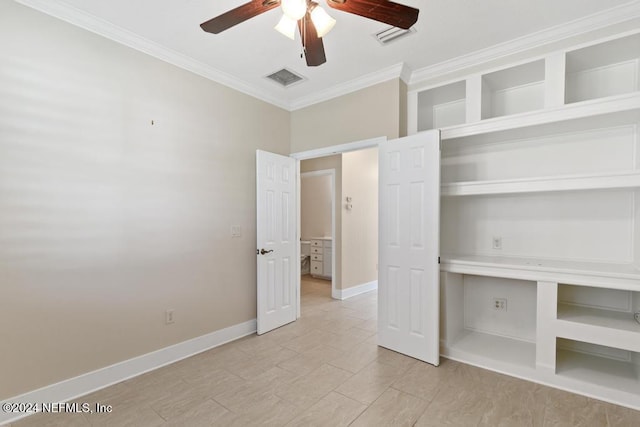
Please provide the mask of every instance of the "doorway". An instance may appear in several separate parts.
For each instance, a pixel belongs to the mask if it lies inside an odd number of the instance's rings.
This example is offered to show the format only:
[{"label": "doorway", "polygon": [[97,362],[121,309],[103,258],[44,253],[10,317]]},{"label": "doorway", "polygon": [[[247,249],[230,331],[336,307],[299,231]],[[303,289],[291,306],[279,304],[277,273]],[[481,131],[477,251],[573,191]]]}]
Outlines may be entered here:
[{"label": "doorway", "polygon": [[[257,155],[257,246],[269,245],[262,234],[271,235],[284,243],[282,252],[264,248],[257,251],[258,259],[258,330],[260,334],[261,318],[279,308],[285,309],[295,318],[300,316],[300,160],[326,156],[341,153],[343,157],[358,149],[377,147],[378,165],[378,185],[370,186],[380,198],[370,211],[380,215],[379,233],[372,233],[378,243],[375,281],[355,287],[345,286],[335,290],[341,292],[339,298],[343,299],[378,288],[378,268],[381,273],[377,304],[378,312],[378,345],[436,365],[439,365],[439,291],[440,137],[440,130],[432,130],[391,141],[381,138],[308,152],[287,157],[270,153],[274,160],[265,162],[259,149]],[[287,280],[277,280],[278,256],[287,274]],[[346,195],[344,209],[348,211],[355,207],[355,198]],[[261,274],[261,259],[272,267],[267,275]],[[268,188],[267,181],[269,185],[282,184],[283,188],[278,194]],[[277,291],[274,285],[287,290],[286,294]],[[356,254],[362,252],[356,243]],[[297,309],[291,303],[297,299]],[[265,195],[267,203],[260,203]],[[277,169],[276,161],[283,164]],[[291,179],[295,168],[295,181]],[[340,246],[350,246],[343,241]],[[276,195],[282,200],[277,204]],[[360,175],[361,171],[357,169],[355,175]],[[266,214],[260,211],[264,206]]]},{"label": "doorway", "polygon": [[325,282],[330,288],[329,293],[333,298],[335,294],[335,243],[336,228],[335,224],[336,214],[336,169],[316,169],[324,165],[334,163],[338,166],[338,160],[333,155],[330,159],[325,157],[319,165],[314,159],[306,160],[300,165],[301,172],[308,169],[314,170],[300,173],[300,225],[301,281],[304,277],[316,279],[316,284],[321,285]]},{"label": "doorway", "polygon": [[[359,294],[377,289],[378,209],[378,169],[377,146],[387,138],[378,138],[302,153],[296,153],[291,156],[298,160],[299,186],[299,237],[304,240],[309,240],[310,234],[305,228],[305,206],[305,181],[321,176],[333,173],[333,180],[331,251],[331,295],[333,299],[343,300]],[[315,235],[322,234],[322,229],[316,229]],[[326,253],[323,248],[323,262]]]}]

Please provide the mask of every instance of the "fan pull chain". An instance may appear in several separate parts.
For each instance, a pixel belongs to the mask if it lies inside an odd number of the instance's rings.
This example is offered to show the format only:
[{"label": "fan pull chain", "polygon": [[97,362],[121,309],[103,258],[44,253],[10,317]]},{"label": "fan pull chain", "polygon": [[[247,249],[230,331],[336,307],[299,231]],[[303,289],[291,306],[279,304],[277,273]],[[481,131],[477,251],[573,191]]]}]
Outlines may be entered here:
[{"label": "fan pull chain", "polygon": [[301,28],[302,26],[301,37],[301,50],[300,59],[304,59],[305,50],[306,32],[306,14],[302,19],[302,23]]}]

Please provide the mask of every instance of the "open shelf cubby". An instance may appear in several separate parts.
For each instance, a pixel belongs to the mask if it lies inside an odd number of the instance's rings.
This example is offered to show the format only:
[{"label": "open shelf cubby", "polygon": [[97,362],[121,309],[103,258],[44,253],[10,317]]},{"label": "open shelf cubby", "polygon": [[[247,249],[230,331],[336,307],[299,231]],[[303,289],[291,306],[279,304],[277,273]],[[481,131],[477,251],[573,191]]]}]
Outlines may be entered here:
[{"label": "open shelf cubby", "polygon": [[[476,365],[491,366],[495,369],[505,369],[510,366],[520,369],[534,369],[536,353],[536,282],[472,275],[447,273],[442,280],[442,304],[441,313],[443,318],[441,335],[444,341],[444,355],[453,359],[472,360]],[[504,300],[508,303],[500,310],[495,309],[494,302],[496,298]]]},{"label": "open shelf cubby", "polygon": [[640,284],[636,290],[626,289],[612,289],[595,287],[558,284],[558,302],[556,335],[563,338],[587,341],[593,344],[615,348],[619,351],[640,352],[640,324],[634,319],[634,313],[640,311]]},{"label": "open shelf cubby", "polygon": [[[516,366],[531,369],[535,369],[536,346],[534,343],[496,335],[468,330],[463,330],[458,337],[447,348],[447,355],[454,359],[471,358],[478,364],[487,365],[495,364]],[[498,369],[497,365],[494,369]]]},{"label": "open shelf cubby", "polygon": [[566,103],[571,103],[632,92],[640,90],[640,33],[566,52],[566,74],[565,97]]},{"label": "open shelf cubby", "polygon": [[636,165],[640,119],[640,97],[637,104],[631,104],[629,109],[613,113],[607,113],[568,120],[561,123],[550,123],[513,130],[498,130],[488,133],[445,139],[442,148],[441,171],[442,196],[480,195],[629,188],[640,188],[640,171]]},{"label": "open shelf cubby", "polygon": [[482,75],[481,118],[486,119],[537,110],[544,108],[545,70],[545,63],[543,59]]},{"label": "open shelf cubby", "polygon": [[466,81],[460,81],[420,92],[418,96],[418,131],[422,131],[452,126],[465,123],[466,117]]},{"label": "open shelf cubby", "polygon": [[608,389],[619,394],[630,396],[625,399],[638,405],[640,401],[640,355],[636,352],[622,351],[618,349],[565,339],[557,339],[556,374],[567,379],[595,385]]}]

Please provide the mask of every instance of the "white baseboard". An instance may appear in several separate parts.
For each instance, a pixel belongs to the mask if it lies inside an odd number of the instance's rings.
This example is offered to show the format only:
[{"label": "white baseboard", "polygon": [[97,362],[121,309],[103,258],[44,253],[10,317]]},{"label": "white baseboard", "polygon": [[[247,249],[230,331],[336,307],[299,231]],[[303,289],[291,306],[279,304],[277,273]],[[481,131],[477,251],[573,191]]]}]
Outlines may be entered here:
[{"label": "white baseboard", "polygon": [[[0,405],[8,402],[17,403],[34,403],[65,402],[153,370],[256,332],[256,318],[252,320],[229,327],[130,359],[72,378],[2,401]],[[0,412],[0,425],[14,421],[31,414],[19,414]]]},{"label": "white baseboard", "polygon": [[375,280],[370,282],[340,290],[336,288],[333,298],[343,300],[353,297],[357,295],[375,290],[378,288],[378,282],[379,281]]}]

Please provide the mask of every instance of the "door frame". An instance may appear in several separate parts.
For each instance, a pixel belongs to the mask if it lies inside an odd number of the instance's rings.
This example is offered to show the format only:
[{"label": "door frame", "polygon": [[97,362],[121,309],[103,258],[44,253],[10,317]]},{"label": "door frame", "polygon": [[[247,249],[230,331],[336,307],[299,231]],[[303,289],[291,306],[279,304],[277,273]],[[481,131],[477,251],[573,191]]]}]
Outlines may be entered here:
[{"label": "door frame", "polygon": [[[300,181],[302,184],[302,179],[306,177],[307,178],[321,176],[329,176],[331,181],[331,233],[332,243],[331,260],[332,264],[331,273],[331,294],[332,298],[336,299],[335,276],[336,267],[335,260],[335,251],[333,247],[333,242],[335,241],[336,229],[335,227],[336,223],[336,217],[335,213],[336,205],[336,170],[332,168],[333,169],[326,169],[300,173]],[[301,237],[301,217],[300,217],[298,229],[299,229],[299,242]],[[296,197],[301,198],[301,183]]]},{"label": "door frame", "polygon": [[[383,142],[389,139],[385,136],[382,136],[373,138],[342,144],[293,153],[289,155],[296,160],[296,172],[297,184],[296,188],[297,196],[297,240],[300,241],[301,235],[301,217],[300,194],[301,184],[300,161],[328,156],[377,147]],[[301,314],[300,304],[301,296],[300,263],[297,263],[297,273],[296,277],[297,283],[297,318],[300,318]],[[336,267],[335,258],[335,240],[332,244],[332,297],[334,297],[335,285],[335,271]],[[333,238],[335,239],[335,218],[332,218],[332,228]],[[296,245],[296,259],[300,259],[300,245]],[[334,201],[335,199],[336,185],[334,177]],[[335,205],[332,211],[332,215],[335,216]]]}]

